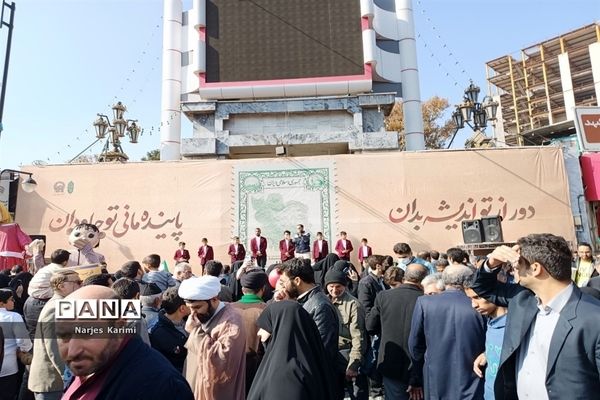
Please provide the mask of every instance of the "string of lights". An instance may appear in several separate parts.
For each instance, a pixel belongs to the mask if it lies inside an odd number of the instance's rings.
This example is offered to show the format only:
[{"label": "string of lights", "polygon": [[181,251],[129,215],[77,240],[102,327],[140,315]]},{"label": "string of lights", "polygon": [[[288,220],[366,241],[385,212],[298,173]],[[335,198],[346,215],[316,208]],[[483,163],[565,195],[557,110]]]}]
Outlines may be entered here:
[{"label": "string of lights", "polygon": [[[160,16],[161,23],[156,23],[153,27],[152,31],[135,60],[132,67],[128,68],[113,98],[114,104],[122,100],[134,108],[137,100],[144,96],[149,83],[156,80],[156,72],[160,70],[161,55],[152,50],[156,40],[160,40],[162,32],[162,16]],[[83,129],[81,133],[75,136],[73,144],[68,144],[47,157],[46,160],[37,160],[33,163],[37,165],[52,163],[63,163],[67,157],[67,163],[77,162],[80,156],[87,161],[96,161],[96,157],[100,150],[98,144],[104,144],[101,140],[95,139],[89,142],[86,141],[95,136],[90,122],[90,127]],[[141,126],[141,135],[153,136],[153,134],[160,134],[163,124],[157,122],[151,125]],[[165,124],[169,124],[178,115],[174,112]],[[83,148],[83,150],[75,152],[77,148]],[[107,108],[111,108],[113,104],[108,104]],[[77,154],[74,158],[72,153]],[[143,70],[142,65],[146,66]]]},{"label": "string of lights", "polygon": [[[469,79],[470,75],[468,74],[466,69],[459,59],[455,55],[450,46],[443,40],[441,30],[436,27],[425,7],[423,1],[417,0],[417,6],[414,8],[420,11],[428,25],[434,33],[434,37],[439,41],[439,48],[436,48],[433,44],[429,44],[426,39],[424,34],[418,33],[417,38],[427,50],[429,57],[435,59],[437,67],[444,71],[446,77],[452,79],[454,86],[459,86],[459,81],[463,82]],[[447,62],[441,60],[438,54],[442,54],[450,60],[452,61],[450,67]],[[453,75],[457,72],[465,78],[458,79]],[[454,73],[450,71],[454,69]]]}]

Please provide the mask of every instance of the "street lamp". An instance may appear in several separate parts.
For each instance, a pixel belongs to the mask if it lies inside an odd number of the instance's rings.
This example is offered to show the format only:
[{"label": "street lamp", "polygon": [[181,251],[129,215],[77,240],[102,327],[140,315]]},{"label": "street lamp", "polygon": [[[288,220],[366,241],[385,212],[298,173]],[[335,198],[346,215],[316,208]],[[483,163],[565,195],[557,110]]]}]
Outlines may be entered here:
[{"label": "street lamp", "polygon": [[[3,169],[0,173],[0,180],[5,173],[6,172],[11,173],[11,177],[15,174],[19,174],[28,175],[28,178],[21,182],[21,186],[24,192],[28,193],[32,193],[37,187],[37,183],[32,177],[33,173],[32,173],[10,169]],[[13,180],[17,178],[12,178]]]},{"label": "street lamp", "polygon": [[467,125],[476,133],[483,136],[483,132],[487,126],[487,121],[496,121],[496,115],[499,103],[493,100],[490,96],[485,96],[482,103],[478,103],[478,97],[481,89],[471,81],[469,86],[464,90],[463,102],[458,105],[452,115],[452,118],[455,125],[455,131],[447,148],[450,148],[455,137],[458,131]]},{"label": "street lamp", "polygon": [[108,133],[108,139],[98,159],[101,162],[119,161],[124,162],[128,160],[128,156],[124,152],[121,146],[121,139],[127,134],[131,143],[137,143],[142,130],[137,124],[137,120],[124,119],[124,114],[127,109],[120,101],[112,106],[113,114],[112,124],[108,116],[101,114],[97,114],[98,118],[93,122],[96,138],[99,140],[106,138]]}]

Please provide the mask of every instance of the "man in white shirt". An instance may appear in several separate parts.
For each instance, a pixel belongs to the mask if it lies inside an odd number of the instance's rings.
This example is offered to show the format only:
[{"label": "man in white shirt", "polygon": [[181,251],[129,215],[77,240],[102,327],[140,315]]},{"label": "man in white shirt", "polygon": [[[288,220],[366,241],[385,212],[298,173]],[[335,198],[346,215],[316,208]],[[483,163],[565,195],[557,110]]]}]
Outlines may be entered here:
[{"label": "man in white shirt", "polygon": [[258,266],[264,269],[266,265],[267,257],[267,239],[261,236],[261,229],[256,227],[255,232],[255,237],[251,239],[250,243],[250,247],[253,259],[255,259]]},{"label": "man in white shirt", "polygon": [[29,334],[22,318],[18,313],[12,312],[14,305],[13,293],[11,289],[0,289],[0,325],[2,329],[4,337],[4,355],[0,372],[0,391],[2,398],[12,399],[16,397],[18,390],[18,367],[17,360],[18,352],[28,352],[32,349],[33,345],[29,337]]},{"label": "man in white shirt", "polygon": [[[495,397],[501,399],[533,399],[537,400],[570,398],[587,399],[597,399],[600,389],[600,302],[580,291],[571,280],[571,250],[564,238],[549,234],[533,234],[519,239],[516,246],[512,248],[501,246],[495,249],[477,272],[477,278],[472,288],[478,295],[509,310],[500,363],[494,387]],[[512,262],[516,284],[501,283],[497,279],[497,273],[505,262]]]},{"label": "man in white shirt", "polygon": [[362,238],[360,248],[359,246],[358,257],[359,261],[364,269],[368,268],[368,265],[366,263],[367,258],[372,255],[372,251],[371,246],[368,245],[368,241],[366,238]]},{"label": "man in white shirt", "polygon": [[313,264],[325,258],[329,253],[328,241],[324,239],[322,232],[317,232],[316,236],[317,240],[314,241],[313,246],[313,252],[312,256],[313,260]]}]

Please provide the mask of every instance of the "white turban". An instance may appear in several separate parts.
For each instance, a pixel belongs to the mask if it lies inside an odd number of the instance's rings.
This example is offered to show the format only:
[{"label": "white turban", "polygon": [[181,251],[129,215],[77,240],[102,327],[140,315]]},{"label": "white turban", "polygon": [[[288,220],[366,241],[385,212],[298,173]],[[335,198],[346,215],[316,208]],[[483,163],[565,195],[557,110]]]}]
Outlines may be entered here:
[{"label": "white turban", "polygon": [[218,296],[221,290],[221,284],[219,278],[212,276],[206,275],[199,277],[193,277],[183,281],[180,285],[178,291],[179,297],[186,300],[209,300]]}]

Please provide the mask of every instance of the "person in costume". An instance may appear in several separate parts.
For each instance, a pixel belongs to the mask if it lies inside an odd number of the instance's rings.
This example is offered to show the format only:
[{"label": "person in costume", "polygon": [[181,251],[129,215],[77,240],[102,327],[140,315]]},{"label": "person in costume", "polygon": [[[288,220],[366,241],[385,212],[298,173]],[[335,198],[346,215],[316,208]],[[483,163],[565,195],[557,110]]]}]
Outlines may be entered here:
[{"label": "person in costume", "polygon": [[69,242],[74,248],[71,253],[68,266],[75,266],[95,264],[102,265],[106,264],[104,256],[94,250],[105,236],[105,232],[100,232],[97,226],[93,224],[82,223],[75,226],[69,235]]},{"label": "person in costume", "polygon": [[30,237],[23,231],[17,223],[13,222],[12,217],[4,204],[0,203],[0,271],[13,268],[16,265],[20,265],[27,271],[26,254],[27,256],[27,247],[32,241]]}]

